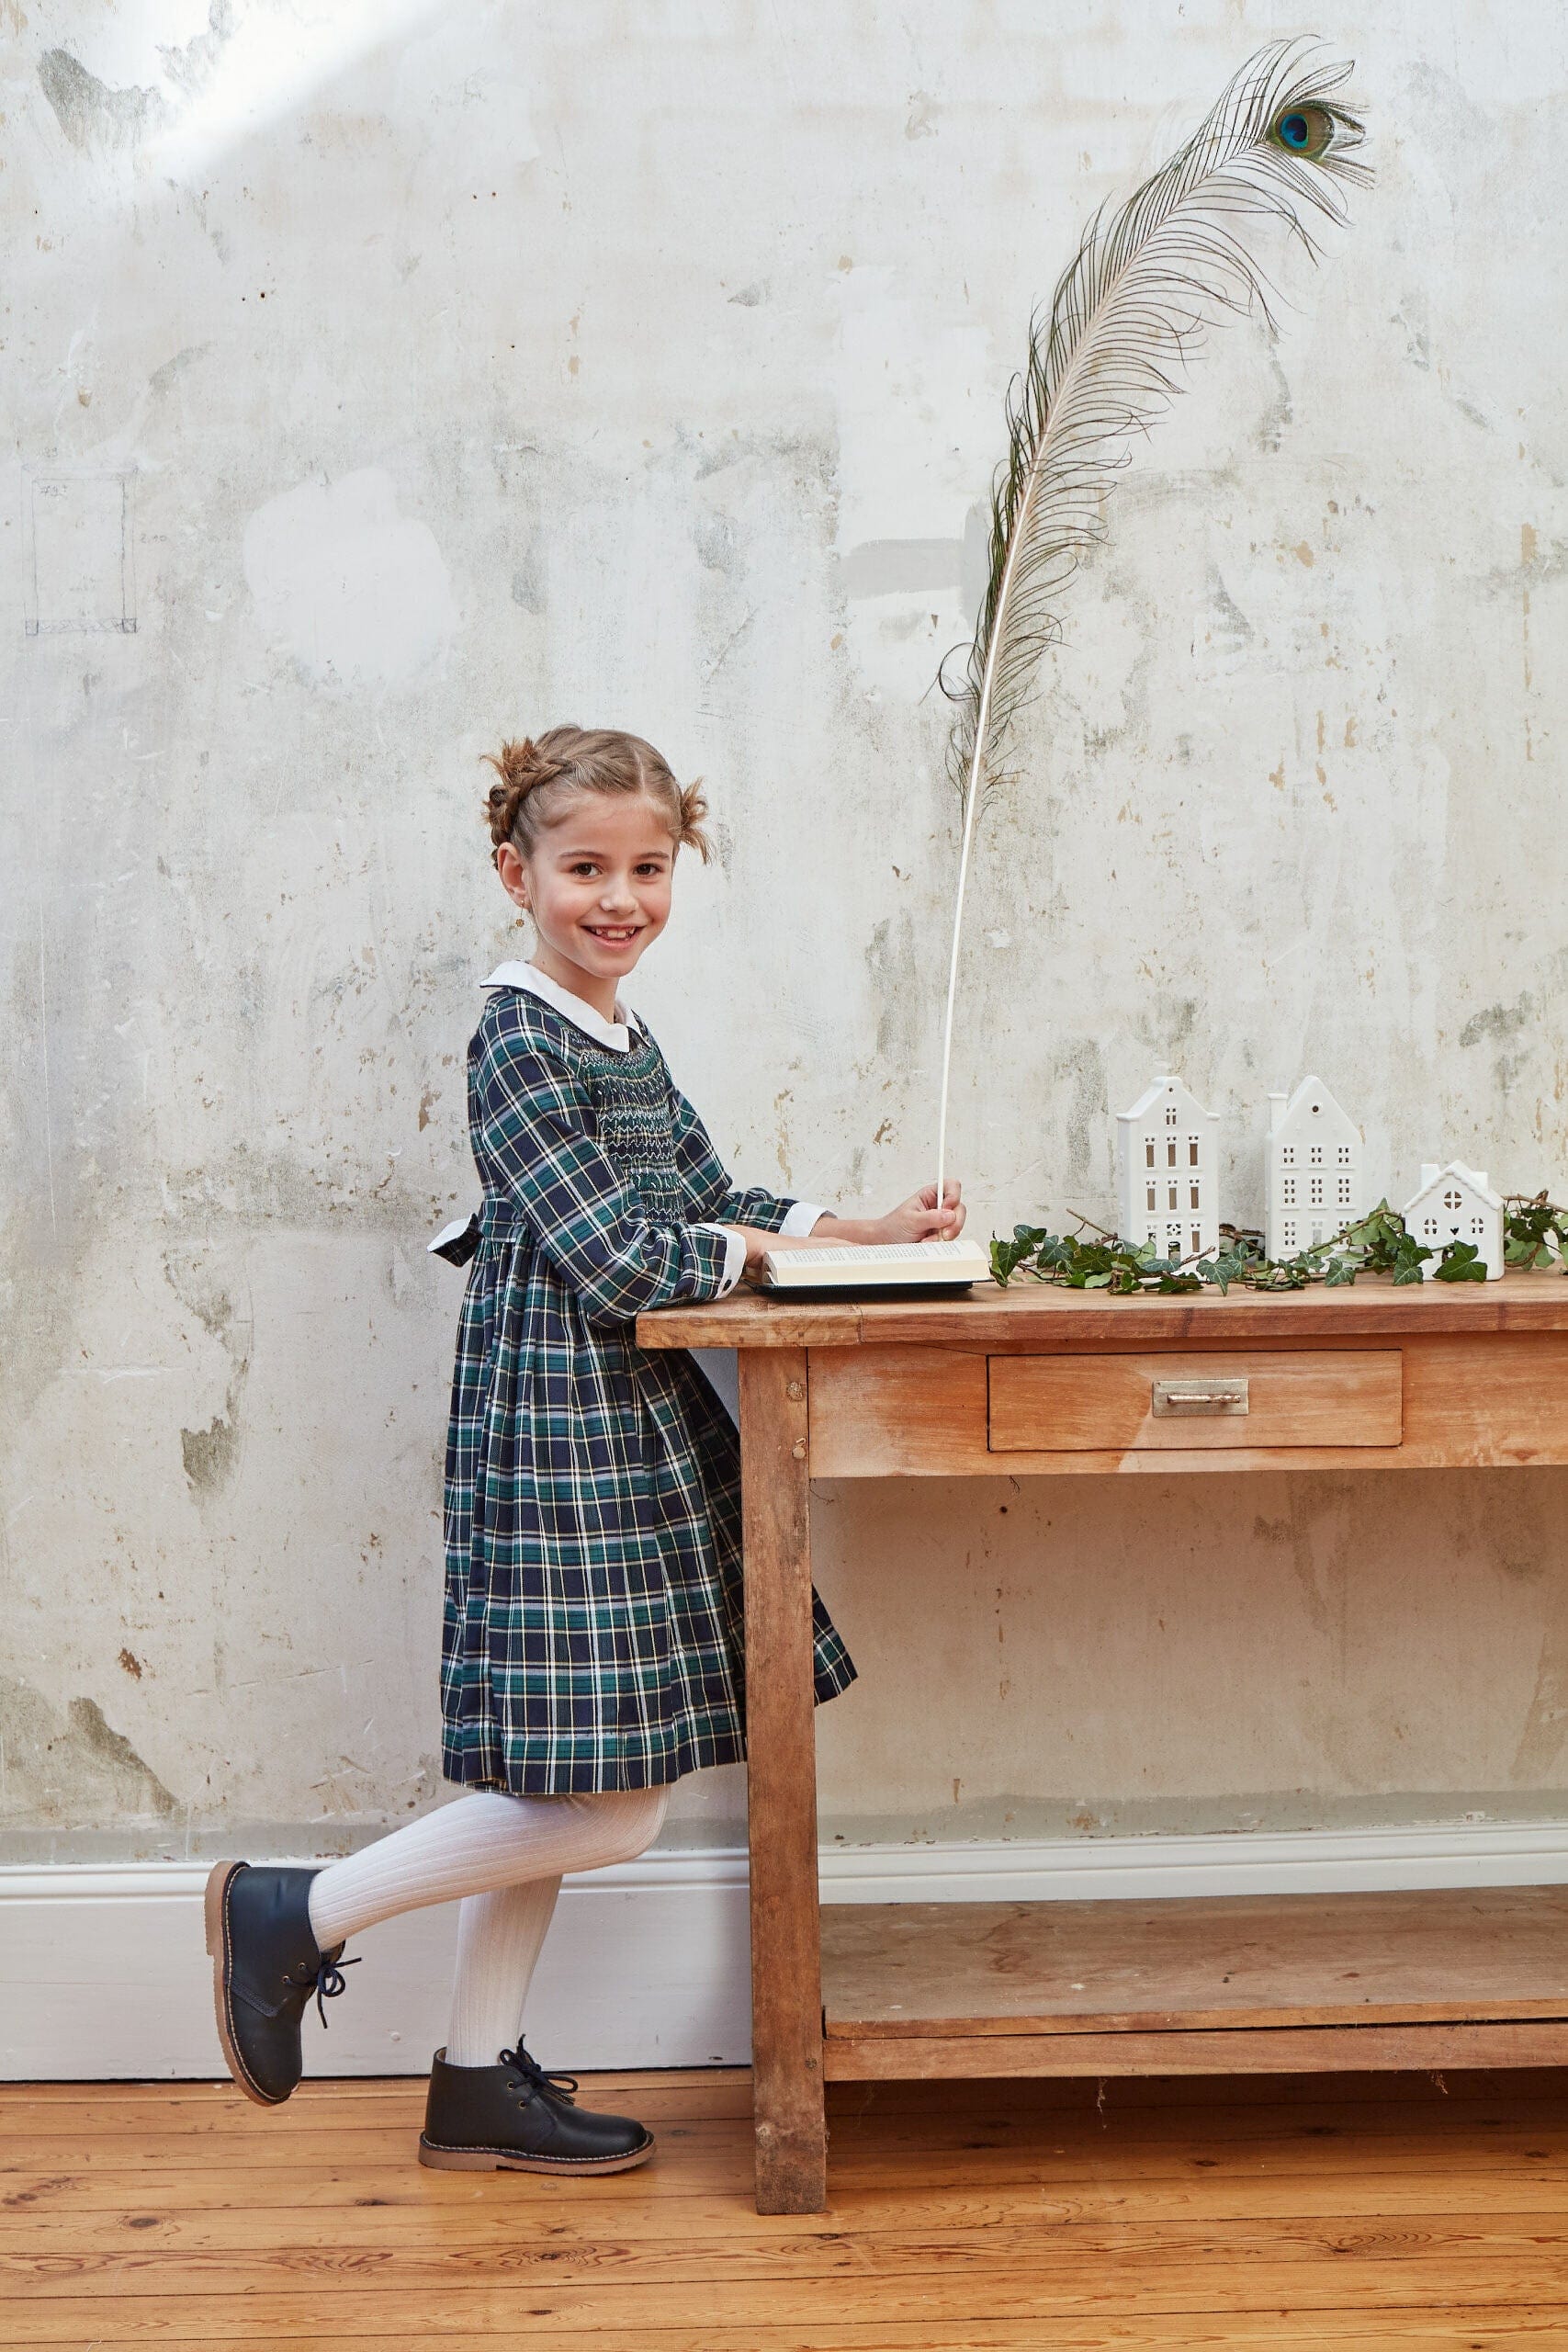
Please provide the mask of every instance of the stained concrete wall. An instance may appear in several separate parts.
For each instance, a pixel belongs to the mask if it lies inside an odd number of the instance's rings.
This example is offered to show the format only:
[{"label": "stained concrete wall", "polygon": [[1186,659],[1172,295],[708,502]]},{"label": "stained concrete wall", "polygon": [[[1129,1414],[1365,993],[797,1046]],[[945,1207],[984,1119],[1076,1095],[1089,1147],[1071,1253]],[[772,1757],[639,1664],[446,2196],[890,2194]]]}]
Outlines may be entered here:
[{"label": "stained concrete wall", "polygon": [[[937,1012],[954,839],[933,666],[966,627],[981,499],[1025,324],[1091,205],[1151,167],[1277,17],[1250,6],[518,6],[27,5],[3,17],[7,442],[0,651],[6,979],[0,1818],[9,1858],[337,1848],[435,1792],[439,1467],[458,1278],[423,1253],[426,1234],[470,1195],[460,1075],[480,976],[515,942],[481,850],[476,756],[502,731],[567,718],[637,727],[710,785],[720,846],[634,991],[740,1170],[840,1202],[888,1204],[931,1171]],[[1517,1188],[1566,1184],[1562,662],[1568,414],[1560,368],[1568,35],[1552,11],[1359,0],[1337,27],[1373,110],[1378,182],[1317,277],[1287,271],[1294,310],[1231,333],[1118,491],[1110,545],[1077,582],[1017,786],[982,836],[965,973],[953,1147],[981,1227],[1111,1209],[1112,1114],[1168,1063],[1224,1114],[1228,1209],[1258,1216],[1265,1091],[1317,1069],[1366,1123],[1375,1181],[1403,1198],[1422,1159],[1459,1152]],[[1560,1812],[1568,1712],[1567,1474],[824,1487],[817,1567],[863,1672],[820,1722],[827,1835],[1269,1825]],[[742,1809],[733,1771],[686,1783],[668,1836],[726,1838]]]}]

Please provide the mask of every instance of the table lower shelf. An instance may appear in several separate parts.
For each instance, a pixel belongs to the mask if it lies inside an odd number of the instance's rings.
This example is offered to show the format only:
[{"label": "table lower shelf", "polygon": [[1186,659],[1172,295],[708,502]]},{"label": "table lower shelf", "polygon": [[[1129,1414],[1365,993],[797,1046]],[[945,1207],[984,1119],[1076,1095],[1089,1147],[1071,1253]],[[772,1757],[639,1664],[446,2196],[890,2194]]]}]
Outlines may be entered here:
[{"label": "table lower shelf", "polygon": [[826,2078],[1277,2072],[1568,2064],[1568,1886],[1397,1893],[1057,1903],[830,1905],[821,1913]]}]

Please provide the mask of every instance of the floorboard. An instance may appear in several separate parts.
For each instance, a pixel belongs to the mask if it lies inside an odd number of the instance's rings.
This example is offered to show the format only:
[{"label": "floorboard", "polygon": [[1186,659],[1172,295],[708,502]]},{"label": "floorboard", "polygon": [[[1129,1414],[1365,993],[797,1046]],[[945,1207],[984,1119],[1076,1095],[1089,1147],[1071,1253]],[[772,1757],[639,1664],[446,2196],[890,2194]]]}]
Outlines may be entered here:
[{"label": "floorboard", "polygon": [[241,2352],[584,2351],[614,2338],[656,2352],[1032,2352],[1137,2346],[1145,2352],[1492,2352],[1568,2344],[1568,2075],[1404,2076],[1259,2084],[942,2085],[843,2086],[830,2100],[830,2210],[819,2216],[758,2217],[750,2197],[750,2082],[741,2071],[584,2077],[590,2102],[645,2115],[661,2142],[653,2165],[626,2176],[563,2185],[529,2177],[427,2174],[413,2161],[423,2092],[409,2081],[309,2084],[285,2111],[258,2111],[223,2085],[51,2085],[0,2087],[0,2346],[118,2352],[157,2345]]}]

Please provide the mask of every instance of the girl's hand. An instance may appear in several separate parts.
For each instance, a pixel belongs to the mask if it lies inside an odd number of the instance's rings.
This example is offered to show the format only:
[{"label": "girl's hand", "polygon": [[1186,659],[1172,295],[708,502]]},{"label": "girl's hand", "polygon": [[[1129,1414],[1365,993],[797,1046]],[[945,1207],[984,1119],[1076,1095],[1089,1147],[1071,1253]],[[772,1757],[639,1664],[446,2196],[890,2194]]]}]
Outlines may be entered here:
[{"label": "girl's hand", "polygon": [[871,1243],[899,1243],[954,1239],[961,1233],[966,1217],[959,1182],[950,1180],[944,1184],[942,1206],[937,1207],[935,1186],[928,1184],[880,1219],[872,1221],[858,1238]]},{"label": "girl's hand", "polygon": [[745,1226],[737,1226],[729,1228],[741,1234],[746,1243],[745,1272],[751,1277],[761,1273],[762,1258],[770,1253],[818,1246],[829,1237],[824,1232],[826,1219],[819,1219],[813,1237],[785,1236],[771,1230]]},{"label": "girl's hand", "polygon": [[957,1181],[946,1182],[942,1209],[936,1207],[934,1184],[923,1188],[879,1219],[852,1220],[827,1215],[819,1218],[808,1240],[814,1245],[835,1244],[881,1245],[953,1239],[961,1233],[966,1217]]}]

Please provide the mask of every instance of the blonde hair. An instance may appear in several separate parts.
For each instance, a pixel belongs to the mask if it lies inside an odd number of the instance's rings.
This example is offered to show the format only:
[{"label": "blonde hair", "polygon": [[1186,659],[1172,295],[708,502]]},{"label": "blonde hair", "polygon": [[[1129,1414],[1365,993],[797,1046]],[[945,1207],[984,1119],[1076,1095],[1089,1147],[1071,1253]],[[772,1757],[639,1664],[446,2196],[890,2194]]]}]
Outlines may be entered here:
[{"label": "blonde hair", "polygon": [[623,731],[560,725],[534,739],[504,740],[498,753],[482,755],[499,779],[488,791],[483,810],[492,839],[492,860],[498,861],[501,848],[510,842],[525,858],[531,854],[542,831],[558,818],[568,797],[576,792],[643,793],[659,806],[676,845],[693,847],[705,864],[710,845],[702,826],[707,805],[696,783],[682,788],[662,755],[645,740]]}]

